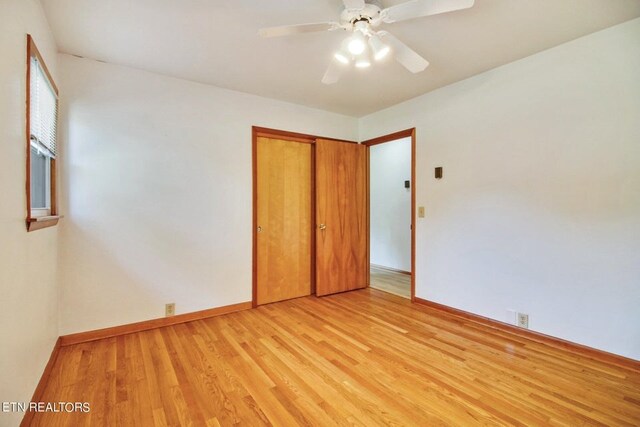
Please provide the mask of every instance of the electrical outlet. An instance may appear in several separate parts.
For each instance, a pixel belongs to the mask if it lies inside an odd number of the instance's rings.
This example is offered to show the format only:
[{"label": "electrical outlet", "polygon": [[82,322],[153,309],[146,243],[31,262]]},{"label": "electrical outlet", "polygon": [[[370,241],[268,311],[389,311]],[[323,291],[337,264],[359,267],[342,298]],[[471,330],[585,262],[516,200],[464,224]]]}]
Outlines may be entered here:
[{"label": "electrical outlet", "polygon": [[424,218],[425,216],[425,208],[424,206],[420,206],[419,208],[418,206],[418,217],[420,218]]},{"label": "electrical outlet", "polygon": [[175,314],[175,303],[169,303],[165,305],[165,316],[167,317],[174,316]]},{"label": "electrical outlet", "polygon": [[517,313],[517,326],[528,329],[529,327],[529,315],[527,314],[521,313]]}]

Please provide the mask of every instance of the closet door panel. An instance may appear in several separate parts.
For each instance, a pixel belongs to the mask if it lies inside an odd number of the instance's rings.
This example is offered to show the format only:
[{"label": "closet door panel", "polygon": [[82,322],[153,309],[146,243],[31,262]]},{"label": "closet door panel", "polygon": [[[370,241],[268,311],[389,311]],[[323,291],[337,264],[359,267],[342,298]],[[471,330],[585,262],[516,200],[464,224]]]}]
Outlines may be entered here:
[{"label": "closet door panel", "polygon": [[312,161],[311,144],[263,137],[258,137],[256,150],[257,162],[257,304],[264,304],[309,295],[311,291],[311,267],[312,199],[311,172]]},{"label": "closet door panel", "polygon": [[318,139],[316,143],[316,261],[316,294],[320,296],[362,288],[366,287],[367,275],[367,172],[366,147],[358,144]]}]

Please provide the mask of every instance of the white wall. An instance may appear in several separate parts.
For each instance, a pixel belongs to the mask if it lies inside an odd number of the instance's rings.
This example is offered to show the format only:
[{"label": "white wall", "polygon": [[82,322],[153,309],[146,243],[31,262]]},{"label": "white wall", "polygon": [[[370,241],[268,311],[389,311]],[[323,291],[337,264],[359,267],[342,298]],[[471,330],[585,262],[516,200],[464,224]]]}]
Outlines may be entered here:
[{"label": "white wall", "polygon": [[[0,401],[29,401],[51,353],[58,334],[57,315],[57,295],[56,266],[58,229],[54,227],[27,233],[25,224],[26,212],[26,196],[25,191],[26,169],[25,103],[26,99],[26,34],[31,33],[55,80],[57,80],[56,53],[55,44],[39,2],[35,0],[1,0],[0,6],[0,119],[0,306]],[[0,413],[0,426],[17,426],[23,414]]]},{"label": "white wall", "polygon": [[411,179],[411,138],[403,138],[398,140],[376,145],[370,147],[370,260],[373,264],[411,272],[411,188],[404,188],[404,182]]},{"label": "white wall", "polygon": [[[361,119],[361,140],[416,126],[417,136],[417,205],[426,206],[426,218],[417,222],[416,296],[503,321],[509,308],[529,313],[531,329],[640,360],[640,130],[640,18],[481,74]],[[444,166],[444,179],[436,181],[432,175],[435,166]]]},{"label": "white wall", "polygon": [[62,174],[62,186],[68,197],[62,211],[66,216],[62,229],[61,272],[61,335],[165,316],[164,303],[175,302],[178,314],[251,300],[252,212],[251,126],[255,125],[352,140],[357,140],[357,119],[123,67],[59,55],[62,77],[62,122],[71,123],[63,132],[66,161]]}]

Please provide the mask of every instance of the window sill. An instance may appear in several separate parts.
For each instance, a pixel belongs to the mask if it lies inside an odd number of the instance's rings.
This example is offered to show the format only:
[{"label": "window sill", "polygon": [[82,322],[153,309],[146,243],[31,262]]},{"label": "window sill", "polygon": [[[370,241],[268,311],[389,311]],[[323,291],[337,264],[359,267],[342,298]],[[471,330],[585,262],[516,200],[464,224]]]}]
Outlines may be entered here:
[{"label": "window sill", "polygon": [[57,225],[58,221],[63,216],[55,215],[50,216],[46,216],[36,217],[27,218],[27,230],[28,232],[37,230]]}]

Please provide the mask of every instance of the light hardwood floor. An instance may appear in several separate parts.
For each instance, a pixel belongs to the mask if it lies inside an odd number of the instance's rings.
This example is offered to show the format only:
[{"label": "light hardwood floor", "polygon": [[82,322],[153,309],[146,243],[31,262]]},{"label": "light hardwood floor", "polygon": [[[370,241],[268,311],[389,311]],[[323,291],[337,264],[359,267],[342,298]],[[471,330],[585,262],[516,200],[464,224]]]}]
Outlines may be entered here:
[{"label": "light hardwood floor", "polygon": [[410,275],[377,267],[371,264],[370,271],[370,286],[376,289],[380,290],[399,296],[411,299],[411,277]]},{"label": "light hardwood floor", "polygon": [[211,426],[236,424],[293,426],[372,425],[462,426],[479,425],[640,425],[640,372],[598,361],[438,311],[380,291],[367,289],[320,298],[306,297],[213,318],[62,348],[44,395],[44,401],[90,401],[90,414],[37,414],[32,425],[45,426],[140,426],[180,425]]}]

